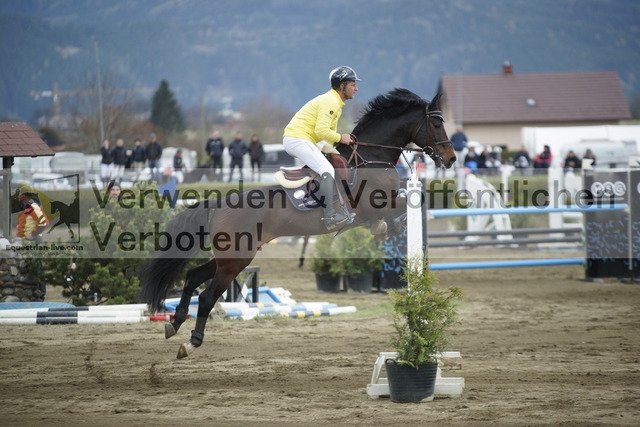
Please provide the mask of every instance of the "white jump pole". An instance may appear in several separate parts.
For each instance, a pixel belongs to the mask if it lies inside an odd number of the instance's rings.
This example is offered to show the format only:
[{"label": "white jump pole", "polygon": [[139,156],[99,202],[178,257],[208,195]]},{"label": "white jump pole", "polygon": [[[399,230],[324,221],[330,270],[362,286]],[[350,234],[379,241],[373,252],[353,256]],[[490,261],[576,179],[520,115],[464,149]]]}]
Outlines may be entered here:
[{"label": "white jump pole", "polygon": [[407,250],[408,268],[421,268],[421,263],[425,255],[423,249],[423,222],[422,205],[423,201],[422,182],[418,179],[416,166],[414,167],[410,178],[407,182]]}]

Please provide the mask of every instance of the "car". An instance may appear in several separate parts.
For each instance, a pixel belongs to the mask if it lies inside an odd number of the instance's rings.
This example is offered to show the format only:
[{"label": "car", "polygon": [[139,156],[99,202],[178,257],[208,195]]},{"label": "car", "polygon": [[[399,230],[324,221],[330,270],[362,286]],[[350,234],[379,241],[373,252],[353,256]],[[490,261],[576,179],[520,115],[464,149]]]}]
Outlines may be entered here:
[{"label": "car", "polygon": [[37,172],[32,175],[31,179],[31,183],[33,187],[39,190],[66,190],[76,188],[73,184],[77,185],[77,183],[71,183],[69,179],[62,174],[57,173]]}]

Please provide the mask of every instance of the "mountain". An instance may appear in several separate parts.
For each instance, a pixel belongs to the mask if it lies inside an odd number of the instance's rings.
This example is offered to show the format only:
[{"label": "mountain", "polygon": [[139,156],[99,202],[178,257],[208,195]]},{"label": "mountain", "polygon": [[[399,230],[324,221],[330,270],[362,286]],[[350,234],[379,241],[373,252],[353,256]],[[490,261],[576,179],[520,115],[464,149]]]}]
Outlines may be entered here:
[{"label": "mountain", "polygon": [[357,98],[362,101],[395,87],[405,87],[429,99],[434,94],[441,74],[477,74],[500,73],[502,63],[509,59],[516,73],[603,70],[617,70],[627,96],[640,94],[640,3],[635,0],[331,0],[316,2],[301,0],[20,0],[1,0],[0,5],[0,54],[3,59],[0,80],[0,117],[30,121],[35,109],[51,106],[51,98],[32,99],[30,92],[51,90],[56,82],[62,91],[75,92],[90,89],[95,82],[99,62],[102,76],[116,88],[157,88],[161,80],[166,78],[182,107],[196,106],[202,101],[220,109],[229,101],[234,109],[264,96],[292,111],[328,87],[328,71],[341,64],[352,65],[362,80]]}]

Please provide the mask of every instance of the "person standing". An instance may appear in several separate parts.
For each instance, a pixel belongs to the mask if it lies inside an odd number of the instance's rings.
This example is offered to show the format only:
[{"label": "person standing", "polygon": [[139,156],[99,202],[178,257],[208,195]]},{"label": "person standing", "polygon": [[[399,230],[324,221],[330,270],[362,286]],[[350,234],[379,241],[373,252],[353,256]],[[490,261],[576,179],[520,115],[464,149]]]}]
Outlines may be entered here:
[{"label": "person standing", "polygon": [[355,214],[348,211],[347,207],[343,204],[343,212],[335,212],[334,201],[337,188],[335,182],[335,170],[322,152],[337,152],[332,144],[341,143],[347,145],[352,144],[352,138],[350,134],[337,134],[337,125],[346,101],[353,98],[358,90],[356,82],[360,80],[353,69],[347,66],[341,66],[332,70],[329,76],[330,90],[308,101],[294,116],[284,130],[283,143],[286,152],[292,156],[299,159],[320,176],[320,182],[317,196],[324,209],[323,220],[328,230],[332,230],[339,225],[346,222],[352,222]]},{"label": "person standing", "polygon": [[173,158],[173,165],[174,175],[178,184],[181,184],[184,180],[184,172],[183,174],[184,166],[183,153],[182,149],[178,149],[175,154]]},{"label": "person standing", "polygon": [[151,180],[152,179],[157,181],[159,170],[160,164],[160,160],[162,153],[162,146],[157,139],[157,135],[155,133],[151,133],[147,144],[145,148],[145,153],[148,164],[150,171]]},{"label": "person standing", "polygon": [[588,160],[590,161],[589,163],[591,168],[594,168],[596,164],[596,157],[592,150],[591,149],[587,149],[583,157],[583,162],[585,163],[585,167],[587,167],[587,162],[584,162],[584,160]]},{"label": "person standing", "polygon": [[112,152],[113,166],[113,170],[112,179],[117,182],[120,183],[124,174],[125,165],[127,160],[127,157],[123,139],[119,138],[116,142],[116,146]]},{"label": "person standing", "polygon": [[109,140],[105,139],[100,149],[101,158],[100,169],[100,177],[103,184],[103,188],[106,188],[111,179],[113,167],[112,165],[113,161],[112,157],[112,153]]},{"label": "person standing", "polygon": [[[466,135],[460,127],[455,130],[457,131],[451,136],[451,143],[452,141],[454,152],[455,150],[457,160],[460,161],[463,157],[464,151],[467,147],[468,143],[468,140]],[[454,163],[456,169],[458,162]]]},{"label": "person standing", "polygon": [[207,154],[210,158],[210,165],[213,170],[214,180],[219,177],[222,178],[223,158],[224,144],[222,139],[220,136],[219,131],[213,130],[211,137],[207,141],[205,145],[205,150]]},{"label": "person standing", "polygon": [[239,168],[240,180],[241,182],[243,179],[243,157],[248,151],[246,143],[242,140],[242,135],[240,132],[236,132],[234,139],[230,144],[228,148],[231,159],[229,177],[227,182],[231,182],[234,169],[237,167]]},{"label": "person standing", "polygon": [[135,173],[135,181],[137,182],[141,173],[144,168],[146,162],[146,158],[145,149],[142,145],[142,142],[140,138],[136,138],[134,141],[134,147],[132,151],[131,157]]},{"label": "person standing", "polygon": [[264,150],[262,142],[259,139],[258,135],[254,134],[251,138],[249,146],[249,153],[251,165],[252,177],[252,181],[256,182],[256,171],[257,173],[257,182],[261,181],[260,180],[260,171],[261,167],[262,159],[264,155]]}]

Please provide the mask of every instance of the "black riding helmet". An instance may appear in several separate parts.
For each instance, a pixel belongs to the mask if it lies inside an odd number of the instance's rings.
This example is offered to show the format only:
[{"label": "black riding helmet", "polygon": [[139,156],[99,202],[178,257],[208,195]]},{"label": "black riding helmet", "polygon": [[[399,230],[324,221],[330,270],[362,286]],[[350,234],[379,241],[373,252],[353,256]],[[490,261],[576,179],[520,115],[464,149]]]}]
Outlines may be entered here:
[{"label": "black riding helmet", "polygon": [[351,67],[345,66],[341,66],[331,71],[330,76],[330,84],[333,89],[339,89],[341,83],[349,81],[361,81],[357,77],[356,73]]}]

